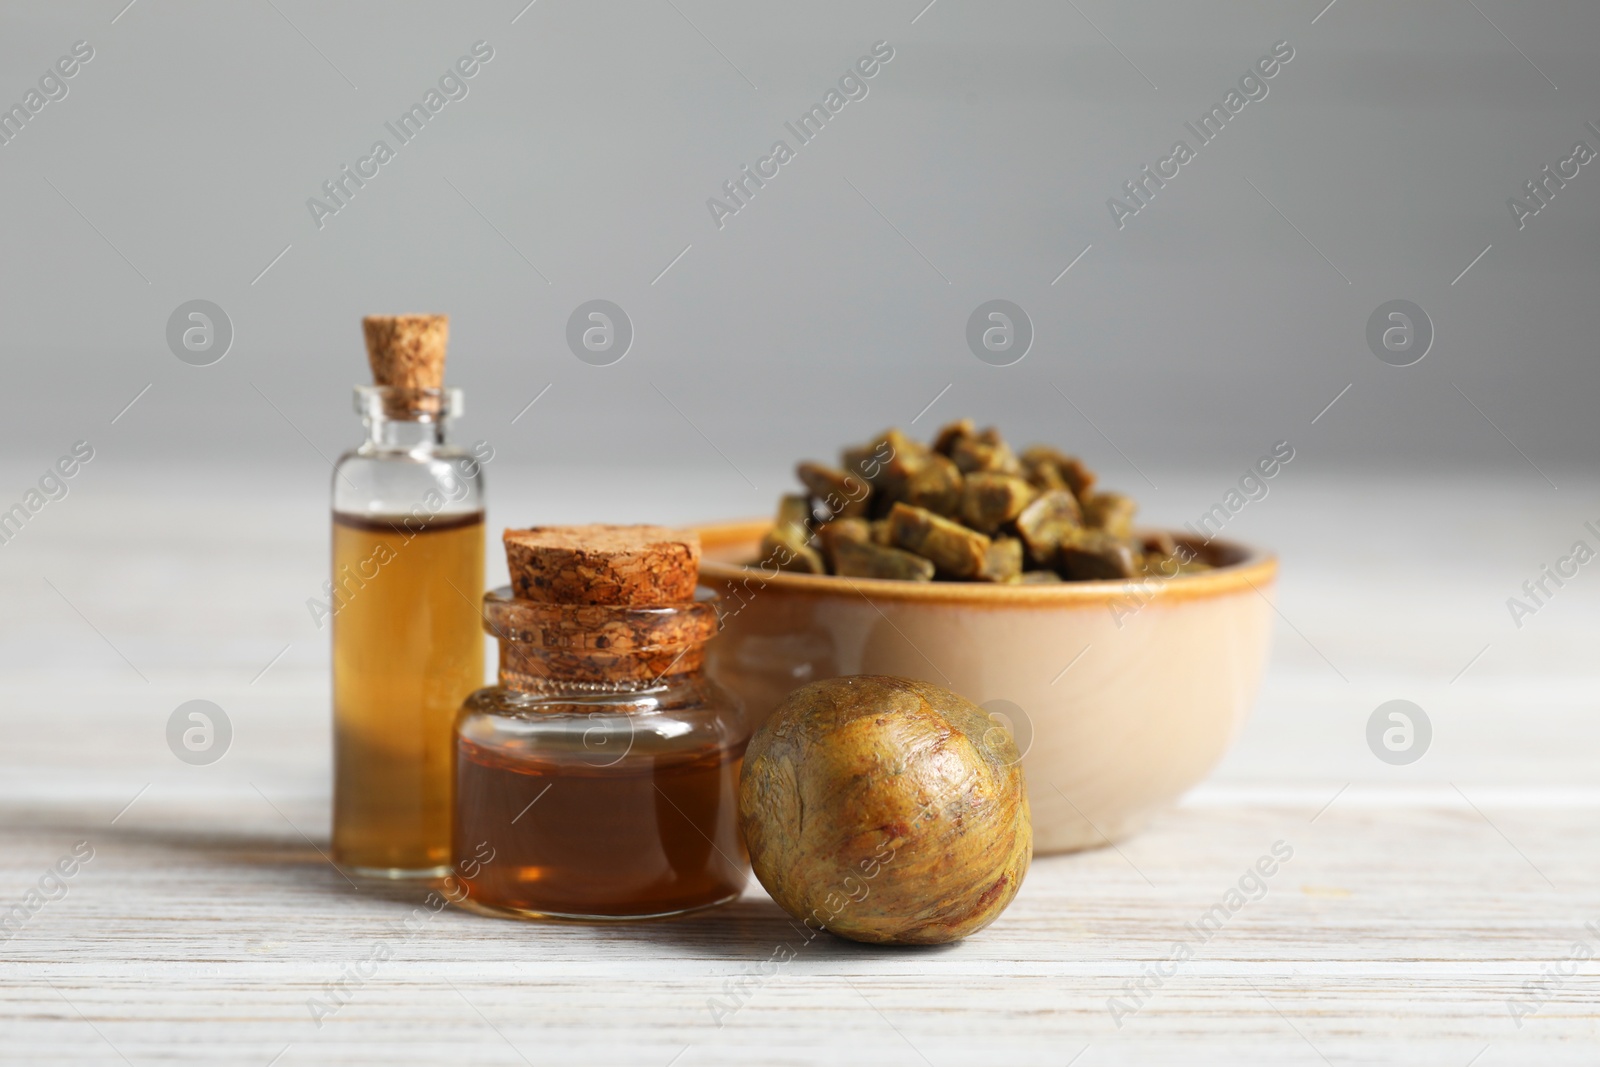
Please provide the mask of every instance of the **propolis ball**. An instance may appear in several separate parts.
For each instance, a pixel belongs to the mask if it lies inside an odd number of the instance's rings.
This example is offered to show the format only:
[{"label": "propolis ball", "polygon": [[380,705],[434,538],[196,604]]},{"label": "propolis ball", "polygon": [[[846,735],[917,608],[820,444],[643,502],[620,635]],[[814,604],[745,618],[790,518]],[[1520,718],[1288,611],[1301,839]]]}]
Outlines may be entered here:
[{"label": "propolis ball", "polygon": [[808,925],[861,942],[902,945],[946,943],[964,938],[992,923],[1014,898],[1031,861],[1033,829],[1015,740],[974,703],[935,685],[896,677],[863,675],[813,682],[790,693],[752,738],[746,753],[739,794],[740,822],[755,875],[780,907]]}]

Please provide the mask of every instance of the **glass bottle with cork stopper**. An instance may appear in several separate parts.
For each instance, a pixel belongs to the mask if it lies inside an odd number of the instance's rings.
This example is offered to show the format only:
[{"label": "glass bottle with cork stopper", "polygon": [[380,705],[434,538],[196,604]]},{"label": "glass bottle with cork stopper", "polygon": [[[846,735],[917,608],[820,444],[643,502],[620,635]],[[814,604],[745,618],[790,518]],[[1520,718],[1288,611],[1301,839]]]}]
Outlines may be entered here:
[{"label": "glass bottle with cork stopper", "polygon": [[447,424],[462,413],[462,392],[443,385],[449,319],[442,315],[367,316],[363,325],[374,385],[355,389],[355,406],[368,428],[365,442],[339,459],[332,481],[332,575],[322,607],[332,619],[334,748],[333,858],[344,870],[365,876],[433,878],[449,873],[451,727],[461,700],[483,682],[483,640],[475,596],[483,587],[484,552],[482,463],[493,457],[484,445],[469,452],[448,444]]},{"label": "glass bottle with cork stopper", "polygon": [[507,530],[503,536],[513,585],[484,595],[483,625],[499,642],[499,685],[471,694],[456,725],[454,854],[469,908],[512,917],[599,920],[660,918],[735,900],[748,879],[748,864],[737,826],[737,785],[751,729],[739,700],[703,674],[704,646],[718,628],[714,593],[698,589],[698,535],[652,526],[579,526]]}]

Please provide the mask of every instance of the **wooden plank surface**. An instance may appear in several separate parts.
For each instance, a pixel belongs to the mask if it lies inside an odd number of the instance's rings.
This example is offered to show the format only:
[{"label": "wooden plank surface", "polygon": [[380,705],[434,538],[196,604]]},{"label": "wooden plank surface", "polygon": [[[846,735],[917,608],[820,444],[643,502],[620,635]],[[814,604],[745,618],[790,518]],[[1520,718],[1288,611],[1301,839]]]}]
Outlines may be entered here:
[{"label": "wooden plank surface", "polygon": [[[1449,1064],[1592,1063],[1600,1053],[1599,981],[1592,963],[1562,966],[1574,953],[1600,953],[1600,717],[1600,577],[1585,573],[1519,631],[1503,602],[1600,512],[1598,486],[1564,482],[1560,497],[1516,479],[1489,487],[1322,482],[1276,496],[1247,534],[1284,549],[1283,622],[1260,708],[1212,779],[1121,848],[1039,860],[1003,920],[964,944],[933,950],[882,950],[802,936],[756,886],[731,908],[685,921],[620,927],[518,924],[425,907],[418,891],[350,885],[324,861],[328,818],[327,650],[303,611],[326,563],[319,501],[300,491],[235,496],[134,490],[70,500],[52,527],[26,530],[0,561],[7,608],[0,622],[0,910],[17,901],[81,840],[94,855],[0,950],[0,1061],[22,1063],[372,1063],[799,1064],[1428,1063]],[[1407,768],[1380,763],[1363,740],[1367,715],[1392,696],[1418,701],[1435,724],[1430,753]],[[173,707],[199,697],[224,706],[235,730],[228,756],[209,767],[183,765],[167,750],[163,730]],[[555,518],[703,518],[664,491],[635,501],[654,515],[600,515],[575,484],[548,495]],[[1203,917],[1277,841],[1294,853],[1218,930],[1202,929]],[[1480,514],[1485,493],[1513,512],[1412,552],[1438,525]],[[1382,530],[1327,525],[1352,498],[1398,516]],[[1174,512],[1207,494],[1204,482],[1171,492]],[[782,968],[769,964],[779,945],[796,953]],[[314,1019],[316,999],[339,1008]]]}]

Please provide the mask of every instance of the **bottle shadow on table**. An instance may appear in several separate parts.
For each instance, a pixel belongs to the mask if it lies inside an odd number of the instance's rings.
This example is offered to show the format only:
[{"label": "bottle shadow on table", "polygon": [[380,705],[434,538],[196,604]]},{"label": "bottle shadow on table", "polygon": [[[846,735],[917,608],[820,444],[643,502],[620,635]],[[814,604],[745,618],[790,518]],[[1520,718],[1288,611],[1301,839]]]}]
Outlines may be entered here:
[{"label": "bottle shadow on table", "polygon": [[71,811],[46,810],[40,811],[7,812],[27,836],[55,840],[63,838],[88,840],[98,855],[138,854],[147,870],[153,865],[170,874],[176,885],[206,869],[249,871],[253,883],[264,889],[317,889],[378,897],[406,903],[422,902],[432,887],[423,883],[350,879],[329,860],[327,843],[301,834],[298,828],[241,830],[212,825],[175,825],[165,822],[107,824],[101,819],[84,818]]},{"label": "bottle shadow on table", "polygon": [[[87,838],[110,858],[118,852],[143,853],[171,875],[175,889],[190,892],[193,877],[207,868],[233,871],[263,891],[326,892],[330,897],[381,903],[401,914],[419,906],[439,907],[440,883],[350,877],[329,860],[326,842],[271,830],[230,830],[213,827],[125,824],[108,826],[58,811],[26,813],[27,836]],[[570,922],[503,919],[484,916],[450,904],[440,912],[505,940],[545,940],[566,929],[578,940],[630,941],[646,951],[653,947],[665,953],[735,960],[747,963],[837,960],[946,951],[955,946],[873,946],[843,939],[788,915],[751,879],[742,897],[727,904],[673,918],[642,921]]]}]

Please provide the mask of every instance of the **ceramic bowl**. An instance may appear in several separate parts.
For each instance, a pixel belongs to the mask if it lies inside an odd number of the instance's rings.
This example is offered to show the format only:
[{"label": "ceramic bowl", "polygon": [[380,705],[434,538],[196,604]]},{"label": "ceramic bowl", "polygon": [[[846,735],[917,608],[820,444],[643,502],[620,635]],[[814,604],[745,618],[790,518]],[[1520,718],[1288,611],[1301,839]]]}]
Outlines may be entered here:
[{"label": "ceramic bowl", "polygon": [[792,688],[818,679],[853,674],[897,675],[938,684],[982,705],[1014,734],[1023,757],[1038,853],[1060,852],[1108,844],[1136,832],[1153,813],[1202,779],[1224,754],[1250,710],[1263,672],[1271,634],[1277,562],[1272,554],[1223,540],[1204,544],[1173,534],[1217,569],[1165,580],[1076,582],[1034,586],[912,582],[795,574],[756,569],[759,541],[770,519],[698,527],[703,546],[702,581],[723,595],[724,626],[708,652],[712,676],[742,697],[758,724]]}]

